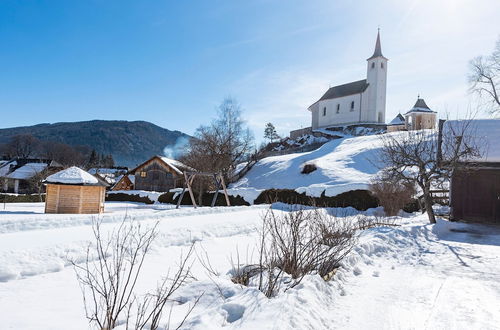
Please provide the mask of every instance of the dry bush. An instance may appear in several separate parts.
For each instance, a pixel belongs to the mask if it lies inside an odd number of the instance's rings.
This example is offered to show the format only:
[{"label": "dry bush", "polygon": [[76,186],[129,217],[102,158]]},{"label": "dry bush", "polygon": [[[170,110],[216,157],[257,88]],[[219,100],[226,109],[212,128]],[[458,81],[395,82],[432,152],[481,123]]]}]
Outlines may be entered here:
[{"label": "dry bush", "polygon": [[302,169],[301,173],[304,174],[308,174],[313,172],[317,170],[317,166],[315,164],[311,163],[309,164],[305,164]]},{"label": "dry bush", "polygon": [[416,192],[415,186],[410,182],[401,181],[386,175],[382,175],[373,180],[370,186],[370,189],[383,207],[387,216],[395,216],[402,209],[411,202]]},{"label": "dry bush", "polygon": [[181,256],[181,260],[176,272],[172,278],[166,277],[152,294],[147,294],[143,297],[138,297],[135,292],[136,285],[141,275],[144,261],[157,234],[157,226],[143,229],[139,223],[124,219],[118,228],[104,236],[100,220],[93,220],[93,226],[94,242],[88,245],[85,258],[82,263],[77,260],[70,260],[75,270],[82,291],[86,316],[90,323],[102,330],[112,329],[125,322],[127,330],[132,323],[134,329],[157,329],[166,304],[177,290],[191,278],[189,260],[192,253],[193,246],[185,257]]},{"label": "dry bush", "polygon": [[360,226],[358,219],[336,217],[316,208],[306,209],[297,206],[292,212],[276,212],[270,208],[263,216],[263,223],[260,233],[257,255],[259,260],[257,264],[242,266],[238,262],[237,267],[233,267],[232,282],[244,285],[254,284],[268,297],[272,297],[282,290],[285,291],[300,284],[304,277],[309,274],[318,274],[327,280],[334,270],[338,268],[342,260],[352,249],[357,241],[358,233]]}]

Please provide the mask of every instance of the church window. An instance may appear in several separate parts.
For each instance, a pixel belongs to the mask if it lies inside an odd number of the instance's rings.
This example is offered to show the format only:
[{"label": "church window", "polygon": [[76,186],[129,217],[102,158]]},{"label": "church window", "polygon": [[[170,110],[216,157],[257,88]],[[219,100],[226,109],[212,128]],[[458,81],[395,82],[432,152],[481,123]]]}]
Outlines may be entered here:
[{"label": "church window", "polygon": [[372,69],[375,68],[375,62],[372,62],[371,67]]},{"label": "church window", "polygon": [[337,104],[336,113],[339,114],[340,112],[340,104]]},{"label": "church window", "polygon": [[351,110],[349,111],[354,111],[354,106],[355,102],[353,101],[351,101],[351,105],[350,108]]},{"label": "church window", "polygon": [[324,107],[323,110],[323,116],[326,116],[326,107]]},{"label": "church window", "polygon": [[381,64],[381,68],[383,69],[384,68],[384,64],[382,62]]}]

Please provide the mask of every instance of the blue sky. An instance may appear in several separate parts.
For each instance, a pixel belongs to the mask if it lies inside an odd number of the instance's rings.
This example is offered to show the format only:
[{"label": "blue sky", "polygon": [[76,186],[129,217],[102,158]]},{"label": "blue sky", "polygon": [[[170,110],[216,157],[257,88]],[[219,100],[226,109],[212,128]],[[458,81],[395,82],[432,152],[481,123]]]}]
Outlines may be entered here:
[{"label": "blue sky", "polygon": [[166,128],[180,130],[189,134],[215,116],[216,106],[227,96],[236,97],[243,107],[248,122],[259,140],[266,122],[274,122],[280,133],[310,125],[308,106],[319,98],[329,86],[365,78],[366,60],[373,52],[377,28],[381,27],[382,51],[389,58],[388,75],[387,120],[412,107],[418,93],[443,117],[446,111],[453,117],[462,116],[473,103],[467,92],[467,63],[474,56],[490,53],[500,35],[500,0],[390,0],[368,1],[282,1],[278,0],[232,1],[116,1],[110,0],[66,1],[0,0],[0,127],[22,126],[46,122],[73,121],[98,119],[147,120]]}]

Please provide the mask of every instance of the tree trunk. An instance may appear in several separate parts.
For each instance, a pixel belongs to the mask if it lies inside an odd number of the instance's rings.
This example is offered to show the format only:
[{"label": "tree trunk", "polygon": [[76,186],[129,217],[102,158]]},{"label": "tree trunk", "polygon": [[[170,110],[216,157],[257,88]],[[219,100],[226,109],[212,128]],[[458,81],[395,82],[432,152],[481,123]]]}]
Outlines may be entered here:
[{"label": "tree trunk", "polygon": [[435,216],[434,213],[432,206],[433,202],[430,192],[427,188],[425,191],[424,189],[424,197],[426,213],[427,213],[429,220],[431,224],[435,224],[436,222]]}]

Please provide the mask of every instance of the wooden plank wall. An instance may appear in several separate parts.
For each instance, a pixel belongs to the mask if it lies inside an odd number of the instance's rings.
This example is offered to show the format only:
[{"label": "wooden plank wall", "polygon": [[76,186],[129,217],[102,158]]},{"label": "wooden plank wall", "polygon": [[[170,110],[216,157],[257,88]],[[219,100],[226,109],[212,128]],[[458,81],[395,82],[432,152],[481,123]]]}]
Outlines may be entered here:
[{"label": "wooden plank wall", "polygon": [[100,186],[87,186],[65,185],[61,185],[47,184],[47,191],[45,213],[76,213],[89,214],[100,213],[104,211],[104,204],[105,188]]}]

